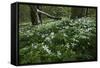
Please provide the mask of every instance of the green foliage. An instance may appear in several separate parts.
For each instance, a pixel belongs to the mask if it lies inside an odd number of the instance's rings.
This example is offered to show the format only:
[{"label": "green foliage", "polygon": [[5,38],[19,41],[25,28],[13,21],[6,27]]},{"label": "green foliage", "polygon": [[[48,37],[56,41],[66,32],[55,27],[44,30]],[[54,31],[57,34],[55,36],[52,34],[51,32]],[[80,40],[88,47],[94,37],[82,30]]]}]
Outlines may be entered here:
[{"label": "green foliage", "polygon": [[88,18],[90,17],[84,18],[84,17],[82,18],[73,20],[65,18],[62,18],[62,20],[48,22],[43,24],[38,24],[40,25],[33,26],[29,24],[25,25],[22,26],[21,24],[19,27],[19,50],[20,64],[35,63],[55,62],[68,61],[73,61],[88,60],[92,60],[96,58],[96,22],[94,18]]}]

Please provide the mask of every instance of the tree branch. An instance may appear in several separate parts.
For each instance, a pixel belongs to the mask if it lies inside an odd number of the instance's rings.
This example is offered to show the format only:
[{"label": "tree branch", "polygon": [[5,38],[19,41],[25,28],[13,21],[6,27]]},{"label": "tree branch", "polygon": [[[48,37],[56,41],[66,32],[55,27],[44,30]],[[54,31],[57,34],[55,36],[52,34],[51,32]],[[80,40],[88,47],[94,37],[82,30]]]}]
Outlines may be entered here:
[{"label": "tree branch", "polygon": [[37,8],[37,12],[45,15],[50,18],[60,20],[61,18],[53,16],[45,12],[38,9]]}]

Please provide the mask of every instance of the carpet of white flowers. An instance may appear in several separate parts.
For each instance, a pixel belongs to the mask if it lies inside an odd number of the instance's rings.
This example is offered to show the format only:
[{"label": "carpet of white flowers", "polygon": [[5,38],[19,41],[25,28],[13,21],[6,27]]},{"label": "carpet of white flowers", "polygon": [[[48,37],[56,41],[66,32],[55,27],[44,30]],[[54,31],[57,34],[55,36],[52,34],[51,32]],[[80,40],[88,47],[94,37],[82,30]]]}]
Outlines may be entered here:
[{"label": "carpet of white flowers", "polygon": [[20,64],[37,63],[55,62],[72,61],[92,60],[96,58],[96,20],[93,18],[86,17],[88,18],[83,17],[83,18],[73,20],[65,18],[62,18],[62,20],[54,20],[45,22],[42,24],[32,26],[31,24],[23,25],[19,25],[19,60]]}]

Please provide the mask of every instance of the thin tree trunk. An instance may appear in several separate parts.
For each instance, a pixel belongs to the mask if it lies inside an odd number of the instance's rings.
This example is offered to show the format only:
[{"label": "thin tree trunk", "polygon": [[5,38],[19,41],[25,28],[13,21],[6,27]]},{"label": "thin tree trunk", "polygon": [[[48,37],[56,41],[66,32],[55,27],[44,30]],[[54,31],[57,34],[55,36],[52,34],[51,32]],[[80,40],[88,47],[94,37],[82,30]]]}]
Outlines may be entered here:
[{"label": "thin tree trunk", "polygon": [[86,8],[86,16],[88,16],[88,10],[90,9]]},{"label": "thin tree trunk", "polygon": [[[42,23],[42,17],[41,13],[38,13],[40,21],[41,25]],[[37,6],[37,9],[42,10],[42,7],[41,6]]]}]

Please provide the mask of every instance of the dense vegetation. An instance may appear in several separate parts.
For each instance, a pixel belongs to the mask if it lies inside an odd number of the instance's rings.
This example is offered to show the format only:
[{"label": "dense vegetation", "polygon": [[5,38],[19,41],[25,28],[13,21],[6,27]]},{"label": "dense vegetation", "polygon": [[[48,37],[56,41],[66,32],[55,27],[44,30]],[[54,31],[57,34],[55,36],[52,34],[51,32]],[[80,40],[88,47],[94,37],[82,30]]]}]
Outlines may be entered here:
[{"label": "dense vegetation", "polygon": [[[22,5],[20,5],[19,10],[19,47],[19,63],[22,64],[40,63],[53,62],[58,62],[71,61],[75,61],[92,60],[96,60],[97,56],[96,55],[96,9],[92,8],[87,8],[67,7],[43,6],[42,6],[41,10],[42,10],[41,12],[43,15],[36,17],[38,13],[37,10],[35,13],[34,6]],[[43,21],[41,23],[37,22],[39,21]],[[41,18],[40,20],[38,19]],[[45,12],[42,12],[43,11]]]},{"label": "dense vegetation", "polygon": [[73,61],[86,60],[95,59],[96,57],[96,26],[95,22],[96,23],[95,19],[91,18],[82,18],[74,20],[71,20],[69,19],[64,18],[61,20],[49,22],[47,23],[45,20],[45,24],[41,24],[33,27],[33,26],[29,24],[25,25],[20,25],[19,37],[20,49],[20,62],[21,64],[32,63],[49,62],[54,62],[69,61]]}]

